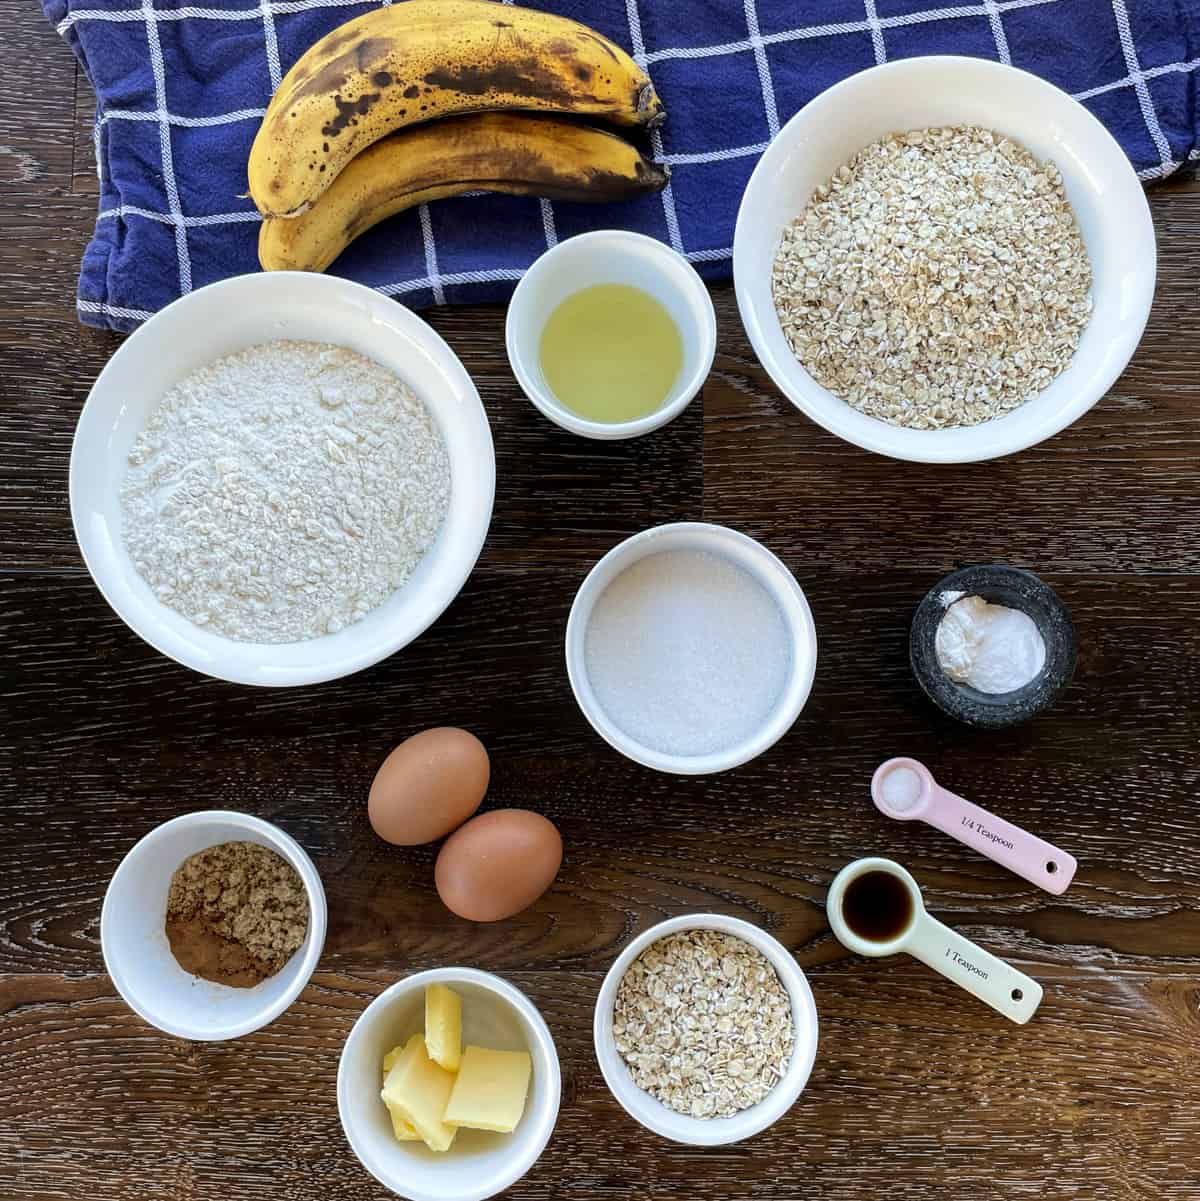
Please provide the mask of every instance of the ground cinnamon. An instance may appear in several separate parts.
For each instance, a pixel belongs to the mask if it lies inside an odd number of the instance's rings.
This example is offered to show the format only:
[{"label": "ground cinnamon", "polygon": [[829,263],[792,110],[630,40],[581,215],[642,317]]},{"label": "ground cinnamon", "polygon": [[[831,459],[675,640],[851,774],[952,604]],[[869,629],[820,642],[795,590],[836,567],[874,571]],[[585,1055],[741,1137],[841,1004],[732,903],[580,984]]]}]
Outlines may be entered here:
[{"label": "ground cinnamon", "polygon": [[205,979],[234,987],[252,987],[280,970],[304,941],[308,924],[308,901],[302,880],[294,868],[270,848],[247,842],[228,842],[207,848],[185,859],[171,879],[164,927],[172,952],[183,969]]}]

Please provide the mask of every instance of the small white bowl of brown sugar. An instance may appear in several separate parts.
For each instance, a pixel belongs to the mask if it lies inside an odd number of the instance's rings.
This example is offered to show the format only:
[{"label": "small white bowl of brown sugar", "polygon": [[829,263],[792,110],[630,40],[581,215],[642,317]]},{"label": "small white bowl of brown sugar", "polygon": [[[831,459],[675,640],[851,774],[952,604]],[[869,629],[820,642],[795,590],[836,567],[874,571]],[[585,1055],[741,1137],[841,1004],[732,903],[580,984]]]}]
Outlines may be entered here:
[{"label": "small white bowl of brown sugar", "polygon": [[231,811],[206,811],[187,814],[160,825],[135,844],[117,868],[106,892],[101,915],[101,943],[106,968],[120,996],[140,1017],[166,1033],[198,1042],[239,1038],[268,1024],[286,1010],[308,983],[324,946],[327,900],[311,858],[289,835],[263,819]]},{"label": "small white bowl of brown sugar", "polygon": [[954,463],[989,459],[1027,448],[1072,424],[1107,392],[1133,355],[1149,314],[1155,283],[1155,236],[1141,184],[1119,144],[1084,106],[1048,82],[1015,68],[981,59],[936,56],[893,61],[852,76],[821,94],[786,124],[758,163],[741,202],[734,243],[734,275],[740,314],[757,355],[780,390],[808,417],[851,443],[901,460]]},{"label": "small white bowl of brown sugar", "polygon": [[769,1127],[792,1107],[805,1087],[815,1059],[819,1025],[812,993],[802,969],[778,940],[749,922],[717,914],[694,914],[663,921],[635,938],[615,961],[604,979],[595,1007],[593,1031],[597,1057],[605,1081],[619,1103],[639,1124],[673,1141],[702,1147],[739,1142]]}]

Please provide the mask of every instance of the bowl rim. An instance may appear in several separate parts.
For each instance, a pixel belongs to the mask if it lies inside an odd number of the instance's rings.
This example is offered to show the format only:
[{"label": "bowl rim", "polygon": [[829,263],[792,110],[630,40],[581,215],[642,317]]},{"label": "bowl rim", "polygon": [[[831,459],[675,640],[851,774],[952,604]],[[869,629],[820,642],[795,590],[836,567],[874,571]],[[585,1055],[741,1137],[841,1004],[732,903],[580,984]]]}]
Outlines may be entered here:
[{"label": "bowl rim", "polygon": [[[617,543],[594,564],[578,588],[569,612],[564,643],[568,678],[576,702],[594,731],[617,751],[640,765],[676,775],[706,775],[735,768],[759,756],[784,737],[796,722],[810,697],[819,656],[815,623],[805,593],[786,564],[764,544],[736,529],[710,522],[671,522],[641,530]],[[605,588],[621,573],[622,562],[631,565],[642,557],[637,553],[644,545],[679,535],[695,547],[722,554],[724,546],[733,543],[744,549],[763,569],[757,580],[776,600],[792,643],[793,667],[777,707],[757,733],[724,750],[696,756],[675,755],[656,750],[634,739],[607,716],[588,683],[585,662],[586,622]]]},{"label": "bowl rim", "polygon": [[520,1156],[514,1155],[510,1166],[483,1185],[454,1195],[454,1201],[485,1201],[520,1180],[539,1159],[554,1132],[561,1104],[561,1066],[553,1036],[539,1010],[520,989],[502,977],[480,969],[453,965],[417,971],[396,981],[371,1000],[356,1019],[346,1037],[339,1057],[336,1084],[338,1113],[343,1134],[360,1164],[379,1184],[409,1201],[447,1201],[447,1193],[423,1191],[409,1184],[402,1192],[391,1178],[365,1155],[355,1135],[355,1124],[351,1119],[347,1062],[351,1047],[397,998],[433,983],[470,983],[495,994],[519,1012],[533,1035],[529,1047],[535,1070],[547,1074],[547,1100],[538,1121],[541,1127]]},{"label": "bowl rim", "polygon": [[[365,285],[336,276],[297,271],[250,272],[218,280],[180,296],[156,312],[121,342],[92,383],[75,425],[68,468],[68,495],[72,526],[78,548],[91,579],[112,610],[130,630],[160,654],[202,675],[236,684],[277,688],[310,686],[357,673],[398,652],[425,632],[457,598],[482,554],[494,511],[496,470],[494,442],[487,415],[474,380],[450,345],[418,314]],[[112,573],[87,549],[91,540],[86,534],[82,476],[84,458],[92,450],[87,434],[101,403],[95,399],[105,380],[124,360],[150,350],[166,316],[194,305],[198,296],[278,285],[279,280],[288,280],[292,290],[306,289],[312,292],[341,293],[370,306],[389,305],[388,318],[400,329],[392,330],[412,342],[423,342],[450,384],[478,409],[478,429],[488,453],[472,477],[472,488],[478,490],[481,519],[475,548],[447,578],[455,584],[442,601],[398,637],[394,633],[334,658],[317,658],[307,665],[267,666],[241,663],[238,654],[201,662],[165,635],[157,622],[143,623],[116,601],[105,581]],[[262,644],[221,638],[228,646],[270,648],[318,644],[321,638],[288,643]]]},{"label": "bowl rim", "polygon": [[[780,129],[754,167],[741,198],[735,225],[733,260],[734,288],[740,319],[758,360],[782,395],[812,421],[852,445],[896,460],[934,464],[958,464],[987,460],[1019,452],[1054,436],[1078,420],[1104,396],[1127,367],[1141,339],[1151,311],[1157,275],[1156,241],[1148,201],[1131,163],[1110,132],[1084,105],[1043,77],[1011,65],[966,55],[922,55],[874,65],[832,84],[794,114]],[[856,93],[885,76],[910,77],[910,87],[919,88],[923,78],[949,68],[1018,79],[1042,92],[1047,104],[1074,109],[1096,137],[1120,158],[1120,185],[1130,189],[1138,215],[1131,236],[1147,240],[1151,253],[1140,282],[1134,311],[1109,345],[1117,350],[1096,367],[1071,399],[1032,427],[1005,435],[998,418],[974,426],[930,431],[908,429],[870,418],[870,426],[853,422],[849,415],[864,416],[819,385],[798,362],[781,365],[767,345],[751,298],[756,285],[748,279],[744,264],[755,221],[758,196],[768,185],[768,176],[802,139],[803,131],[830,110],[852,102]],[[941,435],[980,431],[978,446],[968,447],[947,446]]]},{"label": "bowl rim", "polygon": [[[792,1108],[809,1081],[819,1041],[819,1019],[811,987],[802,968],[778,939],[751,921],[715,913],[696,913],[677,916],[657,923],[637,936],[622,950],[606,973],[593,1012],[593,1041],[597,1061],[609,1090],[627,1114],[644,1127],[671,1141],[699,1146],[719,1146],[742,1141],[771,1126]],[[799,1016],[811,1034],[801,1049],[798,1034],[787,1072],[764,1100],[728,1119],[698,1119],[673,1112],[635,1085],[617,1051],[611,1030],[613,1005],[618,986],[631,963],[651,944],[677,932],[694,929],[712,929],[739,937],[763,953],[775,969],[791,1001],[795,1028]],[[688,1133],[677,1128],[681,1123]]]},{"label": "bowl rim", "polygon": [[[165,1033],[188,1040],[204,1042],[229,1041],[263,1028],[287,1010],[309,983],[323,951],[327,927],[327,903],[322,881],[309,855],[298,842],[279,827],[262,818],[232,810],[202,810],[176,816],[152,828],[125,853],[107,885],[101,907],[100,932],[102,958],[109,977],[121,998],[144,1021]],[[166,838],[181,828],[208,825],[234,826],[263,837],[301,876],[309,904],[309,926],[305,948],[295,980],[281,995],[248,1018],[225,1027],[199,1029],[186,1022],[169,1018],[162,1020],[151,1015],[130,985],[111,946],[113,925],[118,919],[112,900],[114,887]],[[227,838],[209,843],[214,846]]]},{"label": "bowl rim", "polygon": [[[619,229],[599,229],[581,233],[560,241],[542,253],[525,272],[512,293],[505,316],[505,342],[509,364],[526,398],[548,419],[566,431],[595,440],[624,440],[655,431],[679,416],[697,396],[710,373],[718,344],[715,310],[709,290],[691,262],[672,247],[657,239],[635,231]],[[521,313],[538,311],[537,284],[549,265],[591,243],[608,243],[613,254],[622,255],[632,246],[645,253],[659,257],[684,272],[687,293],[698,302],[704,318],[695,326],[701,348],[697,367],[680,387],[676,398],[644,417],[622,422],[598,422],[575,415],[550,398],[529,369],[518,345],[516,325]]]}]

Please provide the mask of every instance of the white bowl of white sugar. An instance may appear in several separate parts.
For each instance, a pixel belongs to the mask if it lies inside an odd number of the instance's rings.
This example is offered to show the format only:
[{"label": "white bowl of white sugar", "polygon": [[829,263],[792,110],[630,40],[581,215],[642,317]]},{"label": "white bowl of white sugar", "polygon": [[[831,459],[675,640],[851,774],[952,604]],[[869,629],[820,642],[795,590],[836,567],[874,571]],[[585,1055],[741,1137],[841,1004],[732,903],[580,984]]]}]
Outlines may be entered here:
[{"label": "white bowl of white sugar", "polygon": [[232,682],[269,686],[307,685],[357,672],[402,648],[425,630],[456,597],[478,558],[490,524],[496,467],[490,429],[475,386],[457,356],[426,322],[397,303],[363,286],[327,275],[281,272],[235,277],[189,293],[151,318],[117,350],[94,384],[76,428],[70,467],[70,508],[82,555],[100,590],[118,615],[149,644],[187,667]]},{"label": "white bowl of white sugar", "polygon": [[[733,266],[739,313],[758,358],[781,392],[809,418],[850,443],[896,459],[930,463],[963,463],[1006,455],[1034,445],[1068,427],[1103,397],[1130,361],[1149,316],[1155,285],[1155,236],[1143,188],[1121,146],[1084,105],[1043,79],[1013,67],[975,57],[933,56],[895,60],[848,77],[814,99],[784,125],[758,163],[742,197],[734,239]],[[970,174],[962,157],[953,164],[965,176],[951,203],[925,189],[909,200],[897,185],[905,173],[895,160],[921,161],[915,142],[928,130],[975,126],[1023,147],[1032,157],[1012,155],[1021,190]],[[893,158],[887,184],[855,198],[853,223],[812,205],[834,178],[867,179],[859,154],[910,133],[915,144]],[[1066,307],[1051,263],[1077,268],[1079,238],[1090,266],[1090,314],[1079,332],[1079,310]],[[1050,179],[1058,176],[1077,230],[1065,235],[1062,220],[1028,216],[1040,166]],[[803,332],[798,351],[780,321],[773,275],[779,249],[801,243],[814,251],[800,262],[789,252],[780,263],[781,305]],[[1014,213],[1026,222],[1009,221],[1016,250],[977,235],[978,222],[998,213]],[[845,262],[864,264],[861,272],[833,268],[823,255],[827,246],[845,247]],[[1033,370],[1028,362],[1042,330],[1046,370]],[[1010,280],[1020,299],[1014,307],[994,284]],[[950,297],[975,296],[962,320]],[[855,408],[830,387],[859,395]],[[1058,240],[1031,230],[1059,230]],[[1030,319],[1010,323],[1014,309]],[[943,183],[955,173],[939,167]]]},{"label": "white bowl of white sugar", "polygon": [[573,693],[589,723],[612,747],[638,763],[668,773],[698,775],[728,770],[752,759],[776,743],[796,721],[811,691],[817,656],[816,628],[804,593],[786,566],[764,546],[734,529],[707,523],[675,523],[645,530],[614,547],[593,568],[580,587],[570,613],[566,635],[566,661]]}]

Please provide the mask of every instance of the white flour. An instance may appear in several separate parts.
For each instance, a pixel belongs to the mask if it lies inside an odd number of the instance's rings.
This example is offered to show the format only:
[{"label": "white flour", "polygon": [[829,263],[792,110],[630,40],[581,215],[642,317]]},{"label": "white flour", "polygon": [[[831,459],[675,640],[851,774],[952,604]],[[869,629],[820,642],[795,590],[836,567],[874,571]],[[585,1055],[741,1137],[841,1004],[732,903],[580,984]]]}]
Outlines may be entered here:
[{"label": "white flour", "polygon": [[125,545],[138,571],[163,602],[195,623],[237,640],[277,643],[306,640],[337,631],[367,614],[405,582],[437,535],[450,501],[450,465],[441,435],[421,401],[392,373],[356,352],[318,343],[275,341],[211,362],[168,391],[135,440],[120,491]]}]

